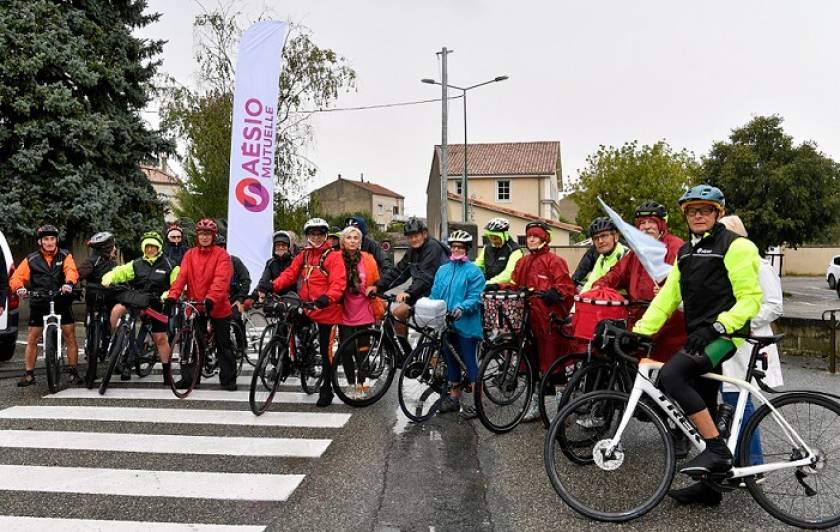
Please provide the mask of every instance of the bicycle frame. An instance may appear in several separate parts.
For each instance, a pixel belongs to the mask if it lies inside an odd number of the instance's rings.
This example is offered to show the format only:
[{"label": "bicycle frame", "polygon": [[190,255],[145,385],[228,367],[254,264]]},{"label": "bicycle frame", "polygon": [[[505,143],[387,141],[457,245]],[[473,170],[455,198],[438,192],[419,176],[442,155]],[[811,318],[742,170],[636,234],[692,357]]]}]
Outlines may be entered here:
[{"label": "bicycle frame", "polygon": [[[816,455],[809,446],[789,424],[773,405],[760,391],[757,386],[743,380],[716,374],[703,374],[702,378],[728,383],[739,388],[739,396],[727,445],[734,455],[739,438],[741,425],[748,396],[751,394],[771,410],[773,418],[795,448],[803,448],[806,452],[806,456],[799,460],[779,462],[742,467],[733,467],[727,477],[732,478],[746,477],[778,470],[812,465],[816,460]],[[705,442],[694,426],[680,408],[676,405],[660,390],[654,385],[651,376],[653,372],[659,370],[664,364],[644,357],[639,363],[638,372],[624,413],[618,428],[604,453],[609,456],[619,447],[622,435],[634,413],[642,394],[652,399],[667,416],[681,431],[698,451],[705,450]]]},{"label": "bicycle frame", "polygon": [[[48,332],[54,325],[57,329],[56,334],[57,339],[56,346],[56,355],[59,357],[63,357],[63,336],[61,328],[61,316],[55,313],[55,303],[54,298],[51,298],[49,304],[49,314],[43,316],[42,345],[46,348],[47,342]],[[45,355],[45,351],[43,349],[41,353]]]}]

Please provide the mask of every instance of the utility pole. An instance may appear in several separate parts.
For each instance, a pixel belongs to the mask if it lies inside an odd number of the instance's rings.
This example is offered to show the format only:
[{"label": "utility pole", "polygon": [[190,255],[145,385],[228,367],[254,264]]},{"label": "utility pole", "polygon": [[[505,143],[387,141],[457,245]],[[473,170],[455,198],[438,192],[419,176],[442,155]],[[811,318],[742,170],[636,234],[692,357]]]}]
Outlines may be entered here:
[{"label": "utility pole", "polygon": [[442,166],[440,188],[440,199],[441,203],[440,214],[441,218],[440,231],[440,239],[443,240],[448,237],[448,143],[447,139],[448,127],[448,109],[447,90],[448,88],[447,55],[453,51],[443,47],[441,51],[442,81],[441,85],[442,89],[442,121],[441,164]]}]

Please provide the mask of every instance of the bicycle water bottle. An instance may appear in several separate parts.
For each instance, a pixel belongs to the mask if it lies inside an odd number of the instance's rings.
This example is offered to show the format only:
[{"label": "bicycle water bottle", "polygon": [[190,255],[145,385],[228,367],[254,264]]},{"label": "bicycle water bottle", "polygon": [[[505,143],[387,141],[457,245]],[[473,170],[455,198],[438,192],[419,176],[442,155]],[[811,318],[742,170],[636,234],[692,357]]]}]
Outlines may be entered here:
[{"label": "bicycle water bottle", "polygon": [[734,408],[731,404],[723,403],[718,406],[716,420],[716,424],[719,432],[722,438],[725,439],[729,438],[731,425],[734,414]]}]

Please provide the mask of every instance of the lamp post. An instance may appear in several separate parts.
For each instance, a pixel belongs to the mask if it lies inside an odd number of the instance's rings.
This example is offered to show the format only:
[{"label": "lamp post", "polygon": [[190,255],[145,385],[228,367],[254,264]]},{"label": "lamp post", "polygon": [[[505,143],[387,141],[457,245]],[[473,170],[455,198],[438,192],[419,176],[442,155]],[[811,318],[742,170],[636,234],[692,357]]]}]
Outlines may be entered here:
[{"label": "lamp post", "polygon": [[[462,182],[463,221],[468,223],[469,219],[468,173],[467,152],[468,148],[467,139],[467,101],[466,97],[468,91],[491,83],[500,82],[509,79],[509,76],[503,75],[487,81],[466,87],[461,87],[449,84],[445,86],[462,91],[464,123],[464,145],[463,154],[464,160]],[[429,78],[420,80],[422,83],[431,84],[442,85],[442,83]]]}]

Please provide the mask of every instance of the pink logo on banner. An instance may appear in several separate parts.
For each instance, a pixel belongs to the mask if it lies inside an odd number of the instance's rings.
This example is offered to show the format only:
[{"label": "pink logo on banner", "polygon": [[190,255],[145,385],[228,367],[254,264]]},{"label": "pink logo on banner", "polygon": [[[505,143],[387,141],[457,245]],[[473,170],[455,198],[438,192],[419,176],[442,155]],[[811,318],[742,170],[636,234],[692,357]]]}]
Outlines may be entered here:
[{"label": "pink logo on banner", "polygon": [[237,200],[241,205],[251,212],[261,212],[269,205],[269,193],[255,178],[246,178],[238,182],[235,192]]}]

